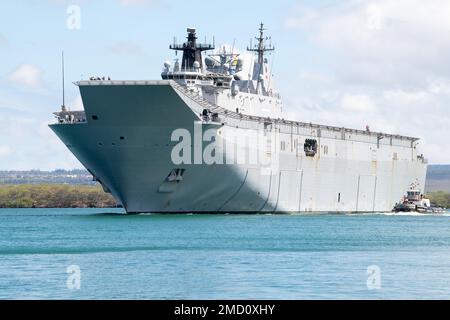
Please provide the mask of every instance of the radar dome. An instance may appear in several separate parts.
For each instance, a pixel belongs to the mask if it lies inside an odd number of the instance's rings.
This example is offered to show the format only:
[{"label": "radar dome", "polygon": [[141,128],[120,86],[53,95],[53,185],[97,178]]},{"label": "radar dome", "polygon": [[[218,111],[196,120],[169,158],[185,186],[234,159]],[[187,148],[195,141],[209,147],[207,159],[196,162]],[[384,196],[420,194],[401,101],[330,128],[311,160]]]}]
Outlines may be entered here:
[{"label": "radar dome", "polygon": [[169,61],[165,61],[164,63],[164,67],[167,69],[169,69],[171,66],[171,62]]},{"label": "radar dome", "polygon": [[199,69],[200,67],[200,63],[197,61],[195,61],[193,65],[193,66],[195,69]]}]

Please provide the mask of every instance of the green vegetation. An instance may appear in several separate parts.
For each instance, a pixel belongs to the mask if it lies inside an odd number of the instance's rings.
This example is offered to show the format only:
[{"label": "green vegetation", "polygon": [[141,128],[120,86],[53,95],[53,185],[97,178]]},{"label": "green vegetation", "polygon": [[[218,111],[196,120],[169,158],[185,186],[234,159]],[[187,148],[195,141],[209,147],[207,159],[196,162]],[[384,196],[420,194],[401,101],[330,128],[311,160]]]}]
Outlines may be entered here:
[{"label": "green vegetation", "polygon": [[448,192],[442,191],[438,191],[436,192],[432,192],[427,195],[427,196],[431,201],[432,204],[443,208],[450,208],[450,193]]},{"label": "green vegetation", "polygon": [[[96,185],[95,186],[81,185],[76,186],[72,185],[57,185],[53,184],[37,185],[4,185],[0,184],[0,208],[110,208],[117,207],[117,203],[111,195],[105,193],[100,186]],[[450,192],[438,191],[427,194],[427,196],[435,206],[446,208],[450,208]]]},{"label": "green vegetation", "polygon": [[111,195],[105,193],[100,186],[82,186],[60,185],[0,185],[0,208],[106,208],[117,207],[117,204]]}]

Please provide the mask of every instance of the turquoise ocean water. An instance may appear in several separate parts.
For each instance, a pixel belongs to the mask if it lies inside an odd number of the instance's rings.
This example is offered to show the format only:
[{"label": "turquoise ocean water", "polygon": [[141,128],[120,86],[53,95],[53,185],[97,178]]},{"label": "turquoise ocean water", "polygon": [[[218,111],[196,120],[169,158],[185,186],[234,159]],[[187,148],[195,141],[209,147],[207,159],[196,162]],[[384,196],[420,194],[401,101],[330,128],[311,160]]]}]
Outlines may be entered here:
[{"label": "turquoise ocean water", "polygon": [[70,210],[8,210],[0,210],[0,299],[439,299],[450,299],[450,216],[388,215],[319,215],[297,216],[258,215],[252,216],[179,215],[171,216],[155,215],[121,216],[113,213],[121,211],[76,209]]}]

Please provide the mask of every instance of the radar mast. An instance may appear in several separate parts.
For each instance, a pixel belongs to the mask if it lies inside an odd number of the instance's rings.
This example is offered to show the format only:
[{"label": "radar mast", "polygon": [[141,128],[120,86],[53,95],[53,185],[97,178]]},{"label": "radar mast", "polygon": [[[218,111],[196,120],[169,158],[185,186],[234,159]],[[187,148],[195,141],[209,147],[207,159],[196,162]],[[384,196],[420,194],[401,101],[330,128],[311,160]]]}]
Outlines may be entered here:
[{"label": "radar mast", "polygon": [[174,43],[175,44],[170,45],[170,49],[176,51],[183,51],[182,69],[194,69],[194,63],[198,62],[201,69],[203,66],[202,51],[214,50],[216,46],[209,44],[201,44],[197,43],[196,28],[188,28],[187,31],[188,33],[187,42],[182,44],[178,44]]},{"label": "radar mast", "polygon": [[65,64],[64,51],[62,51],[62,102],[61,111],[63,112],[67,112],[67,108],[65,104]]},{"label": "radar mast", "polygon": [[264,34],[265,29],[264,28],[264,24],[262,23],[261,22],[259,31],[260,33],[259,37],[254,38],[259,42],[253,47],[251,43],[249,47],[247,47],[247,51],[252,52],[257,52],[258,54],[258,63],[261,65],[265,64],[264,63],[264,58],[265,52],[275,51],[274,50],[276,49],[271,45],[273,44],[266,45],[266,41],[271,39],[269,37],[265,37]]}]

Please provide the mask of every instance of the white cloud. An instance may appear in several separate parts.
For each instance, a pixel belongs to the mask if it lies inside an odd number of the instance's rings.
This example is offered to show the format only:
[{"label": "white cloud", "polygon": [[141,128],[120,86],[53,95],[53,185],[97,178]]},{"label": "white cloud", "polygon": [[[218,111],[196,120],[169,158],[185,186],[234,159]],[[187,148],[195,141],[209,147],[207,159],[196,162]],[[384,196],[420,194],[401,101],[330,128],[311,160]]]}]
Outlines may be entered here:
[{"label": "white cloud", "polygon": [[377,0],[347,0],[320,7],[302,4],[290,9],[285,22],[285,27],[308,37],[313,47],[311,51],[316,65],[327,66],[319,70],[314,66],[298,66],[305,72],[309,73],[308,81],[298,77],[298,83],[290,88],[290,100],[285,101],[291,115],[301,116],[300,120],[318,122],[333,125],[362,128],[367,124],[374,130],[421,137],[420,149],[432,163],[450,163],[450,154],[442,151],[450,149],[448,125],[450,121],[450,62],[450,43],[447,38],[450,33],[450,1],[444,0]]},{"label": "white cloud", "polygon": [[11,73],[8,78],[10,82],[16,85],[21,86],[25,86],[31,88],[40,88],[42,85],[42,71],[37,67],[33,65],[29,64],[23,64]]},{"label": "white cloud", "polygon": [[358,112],[362,112],[371,113],[376,111],[377,109],[376,105],[370,96],[363,94],[344,94],[341,99],[341,108],[348,111]]},{"label": "white cloud", "polygon": [[383,27],[385,23],[385,16],[382,8],[378,5],[372,4],[373,5],[369,5],[366,9],[367,22],[367,26],[369,30],[381,30]]},{"label": "white cloud", "polygon": [[287,27],[308,30],[317,42],[335,51],[340,59],[344,59],[349,63],[338,69],[339,73],[344,80],[353,83],[357,83],[362,81],[379,85],[401,83],[412,85],[423,85],[430,75],[445,76],[450,73],[450,64],[447,58],[450,54],[450,42],[446,40],[450,31],[450,2],[446,0],[432,0],[428,1],[416,0],[382,0],[376,1],[365,0],[361,1],[347,1],[337,5],[314,9],[309,8],[305,14],[298,12],[289,16],[285,23]]},{"label": "white cloud", "polygon": [[411,111],[415,107],[421,107],[425,103],[430,104],[432,103],[431,94],[430,92],[420,90],[418,91],[405,91],[401,89],[394,90],[388,90],[383,92],[383,97],[387,103],[391,104],[397,108],[406,108]]},{"label": "white cloud", "polygon": [[[30,118],[22,113],[5,117],[0,117],[0,167],[9,170],[29,170],[33,169],[52,170],[56,168],[70,169],[71,168],[82,168],[81,164],[76,159],[67,149],[65,145],[58,139],[48,126],[51,121],[41,120]],[[10,145],[10,141],[14,142],[14,149]]]}]

